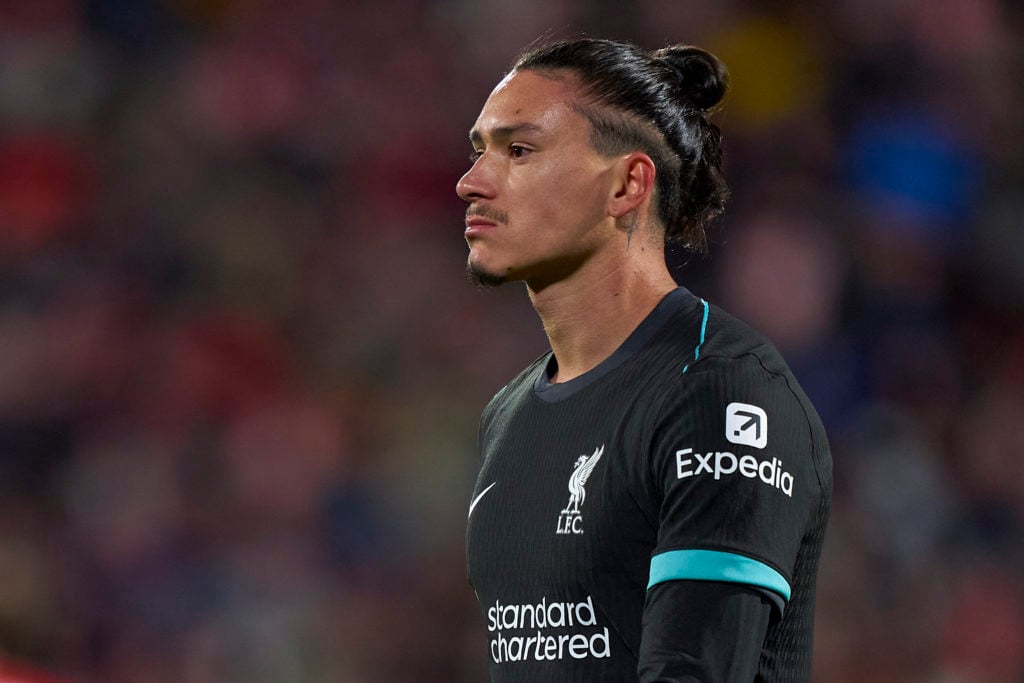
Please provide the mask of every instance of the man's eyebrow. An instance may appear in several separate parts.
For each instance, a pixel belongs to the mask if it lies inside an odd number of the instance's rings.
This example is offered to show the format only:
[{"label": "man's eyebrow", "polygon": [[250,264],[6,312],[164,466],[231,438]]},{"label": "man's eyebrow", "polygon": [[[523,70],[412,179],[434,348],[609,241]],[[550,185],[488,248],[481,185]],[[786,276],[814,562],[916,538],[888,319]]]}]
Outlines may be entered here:
[{"label": "man's eyebrow", "polygon": [[[499,140],[506,139],[515,135],[525,133],[539,133],[544,130],[536,124],[527,122],[523,122],[504,126],[499,126],[490,130],[490,137],[495,140]],[[483,136],[480,131],[475,128],[469,132],[469,139],[474,144],[479,144],[483,142]]]}]

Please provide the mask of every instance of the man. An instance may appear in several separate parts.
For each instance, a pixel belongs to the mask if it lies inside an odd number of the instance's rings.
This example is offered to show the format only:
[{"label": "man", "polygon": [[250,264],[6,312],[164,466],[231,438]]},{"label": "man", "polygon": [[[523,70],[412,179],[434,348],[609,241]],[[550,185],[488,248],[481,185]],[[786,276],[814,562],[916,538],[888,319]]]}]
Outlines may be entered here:
[{"label": "man", "polygon": [[480,284],[523,281],[552,347],[494,397],[480,420],[482,466],[469,508],[467,539],[469,578],[481,604],[487,628],[491,678],[495,681],[803,681],[809,679],[815,578],[831,496],[831,458],[822,423],[778,353],[764,338],[716,307],[677,286],[664,264],[665,241],[680,240],[696,252],[705,248],[704,226],[725,204],[718,129],[705,118],[726,92],[726,72],[716,58],[697,48],[677,46],[648,54],[629,44],[588,39],[551,44],[526,53],[491,93],[471,131],[473,166],[458,183],[458,193],[468,204],[465,233],[470,274]]}]

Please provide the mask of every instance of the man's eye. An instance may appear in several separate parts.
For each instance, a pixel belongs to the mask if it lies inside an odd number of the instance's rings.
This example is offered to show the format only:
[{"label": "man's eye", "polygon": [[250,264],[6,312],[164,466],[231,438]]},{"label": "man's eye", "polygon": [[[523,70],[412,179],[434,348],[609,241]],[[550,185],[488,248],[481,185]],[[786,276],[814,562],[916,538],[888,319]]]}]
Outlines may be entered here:
[{"label": "man's eye", "polygon": [[471,163],[475,163],[483,154],[483,152],[479,150],[475,150],[469,155],[469,159]]},{"label": "man's eye", "polygon": [[514,144],[509,146],[509,151],[510,155],[514,158],[521,158],[529,153],[529,149],[521,145]]}]

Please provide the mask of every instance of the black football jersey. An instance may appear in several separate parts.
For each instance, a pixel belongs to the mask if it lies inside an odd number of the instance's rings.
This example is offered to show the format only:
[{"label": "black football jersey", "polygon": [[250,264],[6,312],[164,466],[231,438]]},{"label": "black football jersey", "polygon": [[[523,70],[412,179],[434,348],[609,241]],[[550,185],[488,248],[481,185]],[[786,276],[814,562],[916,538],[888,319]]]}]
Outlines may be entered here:
[{"label": "black football jersey", "polygon": [[481,469],[470,501],[467,534],[468,577],[482,607],[492,681],[638,681],[646,595],[651,588],[681,581],[712,581],[745,586],[766,596],[774,606],[759,660],[757,681],[800,681],[809,679],[816,571],[831,499],[832,462],[824,428],[809,401],[774,347],[762,335],[681,287],[668,294],[614,354],[590,372],[564,383],[549,383],[556,359],[546,353],[501,390],[484,410],[480,428]]}]

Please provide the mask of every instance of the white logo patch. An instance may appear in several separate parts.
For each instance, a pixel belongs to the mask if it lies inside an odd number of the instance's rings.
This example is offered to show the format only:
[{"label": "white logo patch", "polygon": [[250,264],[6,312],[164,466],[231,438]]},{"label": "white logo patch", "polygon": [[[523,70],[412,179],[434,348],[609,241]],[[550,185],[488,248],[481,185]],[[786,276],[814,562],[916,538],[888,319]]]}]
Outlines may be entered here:
[{"label": "white logo patch", "polygon": [[759,407],[745,403],[733,402],[726,407],[725,436],[729,442],[764,450],[767,444],[767,416],[765,411]]},{"label": "white logo patch", "polygon": [[472,501],[470,505],[468,510],[467,519],[472,515],[474,509],[483,497],[487,493],[495,486],[497,482],[493,482],[480,492]]},{"label": "white logo patch", "polygon": [[575,461],[574,470],[569,479],[568,487],[570,498],[566,508],[560,512],[556,534],[583,534],[582,517],[580,509],[586,497],[585,485],[598,462],[603,454],[604,444],[595,450],[590,456],[582,455]]}]

